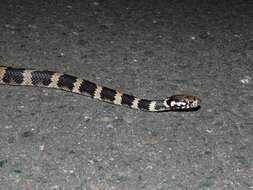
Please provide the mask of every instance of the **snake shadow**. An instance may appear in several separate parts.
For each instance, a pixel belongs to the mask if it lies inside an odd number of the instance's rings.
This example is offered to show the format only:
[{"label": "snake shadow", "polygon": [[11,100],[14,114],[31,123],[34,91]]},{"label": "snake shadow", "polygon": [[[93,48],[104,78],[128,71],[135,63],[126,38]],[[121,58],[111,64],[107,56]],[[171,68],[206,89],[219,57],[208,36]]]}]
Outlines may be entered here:
[{"label": "snake shadow", "polygon": [[202,107],[200,106],[196,108],[193,108],[185,110],[178,110],[180,109],[176,110],[178,109],[173,110],[169,110],[159,111],[159,113],[166,112],[196,112]]}]

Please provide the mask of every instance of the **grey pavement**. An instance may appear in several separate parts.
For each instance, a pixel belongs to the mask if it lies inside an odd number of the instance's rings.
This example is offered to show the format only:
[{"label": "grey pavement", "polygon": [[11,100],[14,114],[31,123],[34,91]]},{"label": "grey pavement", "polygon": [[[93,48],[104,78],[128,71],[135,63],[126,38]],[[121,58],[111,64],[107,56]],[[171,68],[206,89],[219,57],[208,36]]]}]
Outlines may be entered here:
[{"label": "grey pavement", "polygon": [[43,0],[0,0],[0,61],[1,65],[65,72],[113,88],[142,97],[155,99],[183,93],[198,95],[202,100],[201,109],[195,112],[173,112],[153,113],[143,112],[94,100],[90,98],[57,90],[8,86],[0,86],[0,189],[7,190],[148,190],[189,190],[194,189],[209,190],[242,190],[253,189],[253,29],[253,1],[231,1],[185,0],[179,1],[153,0],[141,1],[107,0],[65,0],[59,1]]}]

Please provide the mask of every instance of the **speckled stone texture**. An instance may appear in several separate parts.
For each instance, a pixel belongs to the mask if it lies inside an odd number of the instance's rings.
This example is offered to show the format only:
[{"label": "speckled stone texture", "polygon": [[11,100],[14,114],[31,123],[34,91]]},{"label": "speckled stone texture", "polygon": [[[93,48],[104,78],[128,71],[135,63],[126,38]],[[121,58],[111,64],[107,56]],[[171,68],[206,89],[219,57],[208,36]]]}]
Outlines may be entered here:
[{"label": "speckled stone texture", "polygon": [[244,190],[253,188],[253,32],[253,1],[210,1],[206,0],[186,1],[149,0],[141,1],[63,0],[59,1],[9,0],[0,0],[0,61],[3,65],[44,70],[46,69],[69,73],[143,98],[159,98],[181,93],[193,94],[202,98],[202,108],[196,112],[176,112],[150,113],[138,111],[93,100],[89,98],[51,89],[0,86],[0,189],[7,190],[119,190],[184,190],[189,189],[216,190],[237,189]]}]

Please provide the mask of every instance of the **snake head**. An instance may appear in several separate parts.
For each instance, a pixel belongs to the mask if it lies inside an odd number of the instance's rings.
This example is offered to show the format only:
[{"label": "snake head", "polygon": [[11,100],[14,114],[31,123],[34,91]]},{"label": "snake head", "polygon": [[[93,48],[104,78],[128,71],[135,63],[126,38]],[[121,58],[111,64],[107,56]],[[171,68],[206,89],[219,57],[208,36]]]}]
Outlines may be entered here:
[{"label": "snake head", "polygon": [[174,95],[165,100],[168,107],[169,106],[171,110],[175,110],[182,111],[187,110],[198,109],[200,106],[201,101],[198,97],[190,95]]}]

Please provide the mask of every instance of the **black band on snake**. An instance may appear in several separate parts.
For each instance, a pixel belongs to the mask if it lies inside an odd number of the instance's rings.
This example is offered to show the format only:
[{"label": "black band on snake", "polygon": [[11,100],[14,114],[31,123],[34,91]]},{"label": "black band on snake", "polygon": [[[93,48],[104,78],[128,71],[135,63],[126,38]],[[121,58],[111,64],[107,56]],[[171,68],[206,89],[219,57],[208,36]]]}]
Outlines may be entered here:
[{"label": "black band on snake", "polygon": [[34,86],[59,89],[83,95],[118,105],[124,105],[129,107],[135,109],[146,111],[156,112],[163,111],[181,111],[194,110],[200,107],[200,100],[198,97],[190,95],[174,95],[168,98],[161,100],[152,100],[142,99],[128,94],[122,93],[113,89],[101,86],[89,81],[72,76],[67,74],[63,74],[52,71],[41,71],[25,69],[0,66],[0,84],[9,85]]}]

